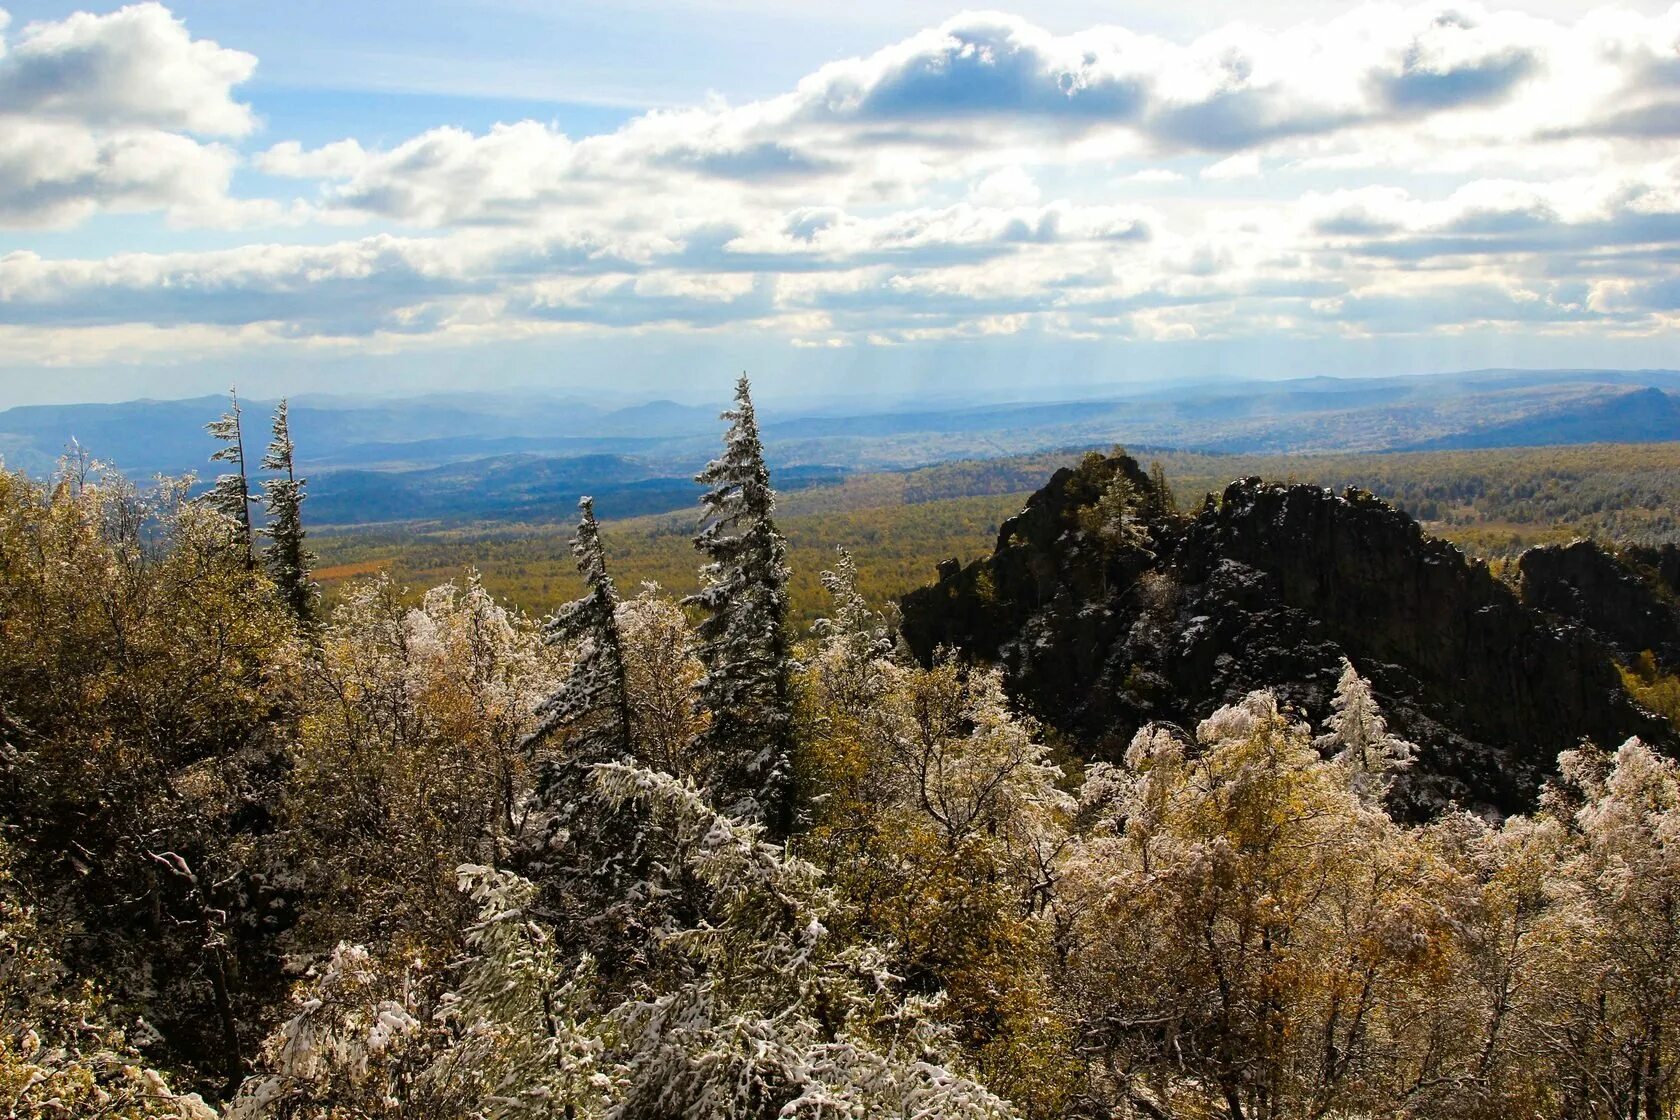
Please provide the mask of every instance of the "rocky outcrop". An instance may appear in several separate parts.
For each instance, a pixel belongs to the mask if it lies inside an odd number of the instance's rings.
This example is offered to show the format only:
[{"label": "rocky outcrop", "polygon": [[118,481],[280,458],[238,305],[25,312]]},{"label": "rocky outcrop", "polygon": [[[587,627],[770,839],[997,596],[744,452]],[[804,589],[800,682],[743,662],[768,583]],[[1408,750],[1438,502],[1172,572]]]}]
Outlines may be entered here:
[{"label": "rocky outcrop", "polygon": [[904,634],[918,656],[949,644],[976,658],[1001,661],[1018,702],[1096,757],[1116,758],[1137,727],[1154,718],[1190,724],[1255,688],[1272,687],[1316,723],[1325,717],[1343,655],[1371,679],[1398,730],[1420,744],[1420,760],[1396,795],[1417,814],[1450,802],[1506,812],[1527,807],[1558,753],[1585,738],[1611,745],[1634,733],[1666,744],[1671,731],[1626,697],[1607,649],[1577,622],[1540,612],[1451,545],[1427,536],[1411,518],[1366,493],[1240,480],[1194,517],[1159,516],[1147,524],[1147,540],[1124,549],[1104,548],[1080,527],[1079,515],[1116,471],[1147,486],[1134,461],[1117,457],[1061,472],[1001,529],[995,553],[964,568],[946,566],[938,583],[904,598]]},{"label": "rocky outcrop", "polygon": [[1521,598],[1526,605],[1582,626],[1625,661],[1631,661],[1643,651],[1652,650],[1658,664],[1671,670],[1680,666],[1680,605],[1676,604],[1675,580],[1680,577],[1680,552],[1670,545],[1660,549],[1640,548],[1612,554],[1589,540],[1577,540],[1567,545],[1530,548],[1519,559]]},{"label": "rocky outcrop", "polygon": [[1646,576],[1660,596],[1680,598],[1680,546],[1670,543],[1658,546],[1632,545],[1622,549],[1618,555],[1621,560]]}]

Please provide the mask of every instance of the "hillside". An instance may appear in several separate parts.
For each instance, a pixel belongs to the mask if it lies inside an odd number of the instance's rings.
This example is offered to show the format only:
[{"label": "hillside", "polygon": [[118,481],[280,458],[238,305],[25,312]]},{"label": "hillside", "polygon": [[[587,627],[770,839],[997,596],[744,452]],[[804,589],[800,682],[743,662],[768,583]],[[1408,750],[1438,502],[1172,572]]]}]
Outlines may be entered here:
[{"label": "hillside", "polygon": [[1606,396],[1515,420],[1485,425],[1417,444],[1415,450],[1524,447],[1572,444],[1662,442],[1680,439],[1680,397],[1653,387]]},{"label": "hillside", "polygon": [[[692,474],[674,477],[660,472],[659,466],[631,456],[602,454],[557,458],[528,454],[514,454],[414,470],[331,471],[312,480],[311,513],[320,524],[334,526],[407,521],[530,523],[569,513],[581,495],[592,495],[622,518],[664,512],[692,504],[695,491]],[[815,465],[789,467],[777,473],[778,485],[790,491],[812,486],[835,484],[846,472]]]}]

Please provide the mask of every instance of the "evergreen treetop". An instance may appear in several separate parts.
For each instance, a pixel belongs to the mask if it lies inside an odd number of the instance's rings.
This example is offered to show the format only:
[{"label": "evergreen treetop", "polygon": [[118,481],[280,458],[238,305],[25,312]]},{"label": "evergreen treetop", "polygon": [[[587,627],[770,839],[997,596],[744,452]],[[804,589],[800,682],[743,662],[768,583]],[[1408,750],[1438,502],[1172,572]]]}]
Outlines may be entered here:
[{"label": "evergreen treetop", "polygon": [[239,543],[243,550],[247,563],[254,565],[253,530],[250,506],[251,501],[242,431],[242,411],[235,388],[230,388],[230,410],[206,425],[206,431],[222,445],[211,456],[211,462],[227,463],[232,469],[219,475],[203,498],[205,504],[233,521],[237,529]]},{"label": "evergreen treetop", "polygon": [[706,671],[698,686],[699,700],[713,715],[703,746],[713,754],[721,806],[744,819],[764,821],[771,835],[783,839],[792,831],[793,797],[791,643],[787,627],[789,573],[786,544],[773,522],[775,502],[746,374],[737,381],[734,407],[721,415],[732,423],[726,434],[724,452],[696,477],[709,488],[702,498],[702,527],[694,543],[708,559],[701,569],[702,589],[684,602],[703,610],[697,651]]},{"label": "evergreen treetop", "polygon": [[295,445],[290,434],[288,401],[281,399],[274,416],[271,441],[261,463],[262,469],[280,474],[262,483],[268,523],[260,532],[271,541],[263,550],[264,565],[290,609],[302,622],[312,619],[316,590],[309,573],[315,557],[305,549],[301,507],[305,497],[305,480],[298,478],[295,469]]},{"label": "evergreen treetop", "polygon": [[625,669],[616,618],[620,598],[608,570],[591,496],[579,500],[581,515],[571,546],[578,570],[586,582],[587,594],[559,609],[544,627],[544,639],[551,644],[580,642],[580,651],[574,669],[557,690],[538,707],[540,722],[534,740],[594,713],[600,717],[573,746],[573,754],[590,757],[594,761],[616,760],[628,756],[631,724],[625,681]]},{"label": "evergreen treetop", "polygon": [[1326,721],[1327,733],[1316,740],[1318,747],[1336,749],[1335,761],[1348,769],[1354,790],[1369,799],[1379,800],[1386,794],[1395,773],[1410,766],[1416,749],[1413,744],[1390,733],[1386,720],[1378,705],[1368,680],[1359,674],[1346,657],[1332,703],[1333,713]]},{"label": "evergreen treetop", "polygon": [[[571,645],[574,658],[570,671],[537,710],[538,726],[526,742],[533,748],[551,735],[557,742],[539,757],[535,792],[544,826],[540,871],[555,906],[573,915],[573,931],[582,932],[598,926],[602,918],[621,906],[641,863],[643,841],[641,824],[631,811],[603,803],[590,777],[600,765],[636,762],[626,662],[618,620],[620,598],[609,572],[591,497],[579,501],[581,516],[571,547],[587,593],[563,607],[545,624],[543,638],[550,645]],[[599,950],[611,957],[615,947],[596,938]]]}]

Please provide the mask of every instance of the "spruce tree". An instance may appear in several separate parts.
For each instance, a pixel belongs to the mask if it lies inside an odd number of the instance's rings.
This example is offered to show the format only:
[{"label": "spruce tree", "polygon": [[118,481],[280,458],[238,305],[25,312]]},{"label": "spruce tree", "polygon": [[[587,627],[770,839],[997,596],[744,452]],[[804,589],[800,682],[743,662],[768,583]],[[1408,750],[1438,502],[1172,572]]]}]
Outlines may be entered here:
[{"label": "spruce tree", "polygon": [[792,732],[791,650],[787,624],[788,603],[786,545],[773,522],[775,501],[745,373],[737,382],[734,407],[721,415],[732,423],[725,437],[725,451],[696,477],[708,490],[703,497],[702,527],[694,544],[708,559],[701,569],[703,588],[684,602],[705,612],[698,628],[698,653],[706,671],[697,687],[701,703],[712,716],[700,746],[711,755],[718,804],[734,816],[762,822],[772,837],[785,840],[792,832],[795,801]]},{"label": "spruce tree", "polygon": [[241,409],[235,388],[230,388],[230,410],[206,426],[206,430],[223,445],[211,455],[211,461],[230,464],[232,470],[220,475],[203,497],[204,503],[234,522],[247,566],[255,566],[252,535],[251,501],[242,431]]},{"label": "spruce tree", "polygon": [[296,477],[294,456],[295,446],[289,432],[288,401],[281,400],[274,416],[271,442],[261,463],[263,470],[277,472],[282,476],[262,482],[268,524],[260,531],[271,541],[263,550],[264,565],[287,604],[300,621],[308,622],[312,617],[316,589],[310,577],[310,567],[315,557],[304,548],[305,533],[301,516],[301,505],[305,498],[305,480]]},{"label": "spruce tree", "polygon": [[1343,658],[1342,669],[1332,703],[1333,712],[1326,722],[1327,733],[1315,740],[1318,748],[1336,750],[1335,761],[1347,769],[1353,790],[1368,800],[1380,801],[1386,794],[1396,773],[1411,766],[1417,748],[1409,742],[1391,734],[1368,681],[1358,673],[1348,659]]},{"label": "spruce tree", "polygon": [[1178,514],[1177,501],[1168,481],[1163,466],[1157,459],[1150,463],[1149,476],[1150,485],[1145,508],[1146,514],[1151,521],[1157,521]]},{"label": "spruce tree", "polygon": [[563,730],[568,733],[564,748],[541,766],[537,794],[548,819],[551,841],[615,865],[630,855],[631,839],[600,818],[580,827],[589,815],[602,815],[590,795],[589,774],[600,763],[635,761],[623,647],[616,618],[620,600],[607,566],[591,497],[579,501],[581,518],[570,548],[587,586],[587,594],[563,607],[547,622],[543,636],[549,644],[577,643],[577,658],[568,676],[538,708],[539,725],[527,742],[531,747]]}]

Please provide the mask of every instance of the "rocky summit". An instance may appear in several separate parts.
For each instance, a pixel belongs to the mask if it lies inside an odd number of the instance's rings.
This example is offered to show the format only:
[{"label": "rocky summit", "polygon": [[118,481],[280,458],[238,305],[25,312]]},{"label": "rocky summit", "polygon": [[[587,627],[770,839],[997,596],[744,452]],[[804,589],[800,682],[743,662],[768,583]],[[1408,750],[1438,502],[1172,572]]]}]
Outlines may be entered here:
[{"label": "rocky summit", "polygon": [[1634,735],[1666,748],[1675,746],[1670,726],[1628,698],[1615,665],[1632,647],[1680,654],[1680,617],[1660,588],[1661,557],[1622,560],[1586,545],[1525,556],[1520,591],[1369,492],[1239,479],[1186,516],[1130,457],[1091,455],[1078,468],[1060,470],[999,532],[995,552],[964,567],[948,560],[935,583],[903,599],[903,634],[918,657],[929,660],[941,646],[1002,665],[1015,701],[1094,759],[1118,760],[1136,729],[1155,719],[1190,725],[1252,690],[1270,687],[1316,726],[1326,717],[1344,656],[1372,681],[1395,729],[1419,746],[1417,763],[1392,793],[1396,809],[1422,816],[1450,804],[1502,813],[1528,809],[1560,752],[1586,739],[1611,747]]}]

